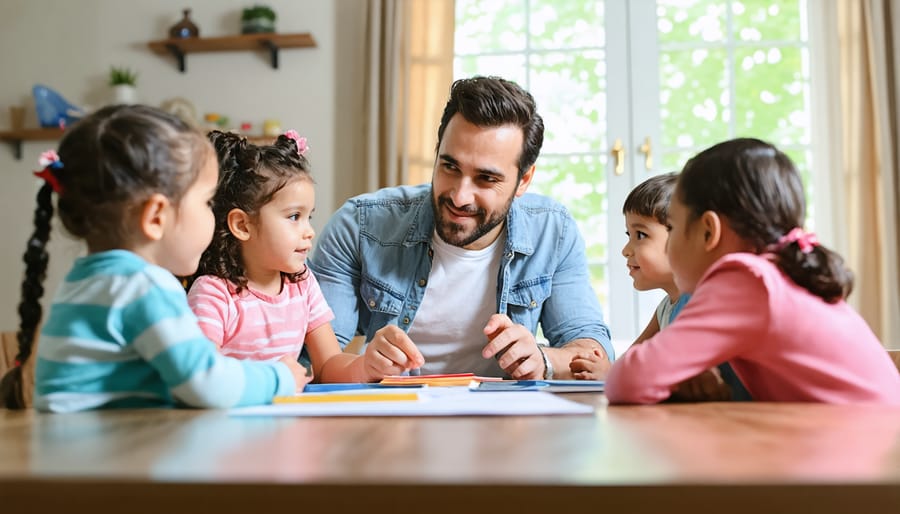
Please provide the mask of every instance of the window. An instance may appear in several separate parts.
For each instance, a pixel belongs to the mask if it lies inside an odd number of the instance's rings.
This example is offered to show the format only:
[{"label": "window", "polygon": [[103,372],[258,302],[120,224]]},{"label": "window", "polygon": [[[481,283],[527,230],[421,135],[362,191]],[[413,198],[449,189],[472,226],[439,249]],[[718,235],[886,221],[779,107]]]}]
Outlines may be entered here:
[{"label": "window", "polygon": [[606,318],[620,347],[632,341],[648,322],[663,292],[634,293],[621,252],[625,239],[621,206],[630,189],[653,174],[679,170],[688,157],[718,141],[740,136],[750,136],[772,141],[792,157],[806,180],[808,198],[816,188],[809,173],[811,158],[811,81],[807,11],[805,0],[570,0],[562,3],[552,0],[457,0],[454,76],[497,75],[519,82],[534,95],[545,122],[545,142],[531,191],[547,194],[565,204],[577,219],[586,242],[593,285],[605,309]]}]

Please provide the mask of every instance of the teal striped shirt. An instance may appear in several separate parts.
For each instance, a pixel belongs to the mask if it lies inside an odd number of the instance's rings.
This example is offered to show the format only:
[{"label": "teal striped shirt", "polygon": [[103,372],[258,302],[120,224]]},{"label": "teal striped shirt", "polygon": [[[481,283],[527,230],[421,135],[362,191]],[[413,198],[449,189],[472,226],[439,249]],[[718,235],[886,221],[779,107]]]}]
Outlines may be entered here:
[{"label": "teal striped shirt", "polygon": [[289,368],[281,363],[242,361],[222,356],[201,331],[180,283],[168,270],[148,263],[134,253],[123,250],[111,250],[78,259],[57,292],[41,331],[37,354],[34,406],[40,410],[63,412],[100,408],[185,405],[195,407],[219,408],[270,403],[274,395],[294,395],[295,383]]}]

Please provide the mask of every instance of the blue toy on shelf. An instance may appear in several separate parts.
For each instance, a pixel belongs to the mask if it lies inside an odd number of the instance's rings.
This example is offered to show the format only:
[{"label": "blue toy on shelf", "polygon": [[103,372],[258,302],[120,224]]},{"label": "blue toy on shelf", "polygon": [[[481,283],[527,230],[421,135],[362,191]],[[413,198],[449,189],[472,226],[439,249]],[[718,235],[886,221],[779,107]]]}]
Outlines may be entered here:
[{"label": "blue toy on shelf", "polygon": [[44,127],[64,128],[86,115],[85,111],[69,102],[56,91],[44,85],[37,84],[33,86],[33,93],[39,124]]}]

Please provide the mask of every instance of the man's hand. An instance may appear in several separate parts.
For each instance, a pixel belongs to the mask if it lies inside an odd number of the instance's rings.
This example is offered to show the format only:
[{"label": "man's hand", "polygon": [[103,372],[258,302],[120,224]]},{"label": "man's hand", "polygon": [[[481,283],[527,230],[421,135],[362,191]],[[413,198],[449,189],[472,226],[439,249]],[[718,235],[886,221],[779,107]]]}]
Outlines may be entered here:
[{"label": "man's hand", "polygon": [[364,368],[369,380],[377,380],[389,375],[398,375],[408,370],[421,367],[424,363],[424,358],[415,345],[405,332],[395,325],[388,325],[378,330],[366,348],[364,355]]},{"label": "man's hand", "polygon": [[673,399],[684,401],[727,401],[731,399],[731,389],[723,380],[717,368],[711,368],[690,379],[680,383],[673,391],[672,396]]},{"label": "man's hand", "polygon": [[533,335],[526,327],[520,324],[514,324],[506,315],[494,314],[489,320],[483,331],[490,341],[482,350],[483,358],[497,358],[498,365],[510,376],[515,379],[539,379],[543,377],[545,368],[541,354]]}]

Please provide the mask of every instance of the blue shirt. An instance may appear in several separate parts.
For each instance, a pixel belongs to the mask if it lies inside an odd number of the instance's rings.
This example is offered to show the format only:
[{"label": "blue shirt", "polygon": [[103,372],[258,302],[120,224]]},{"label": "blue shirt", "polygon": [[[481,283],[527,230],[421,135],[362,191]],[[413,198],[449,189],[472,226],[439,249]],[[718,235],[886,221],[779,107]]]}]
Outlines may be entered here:
[{"label": "blue shirt", "polygon": [[41,331],[37,354],[34,404],[37,409],[61,412],[107,407],[167,406],[182,404],[197,407],[225,407],[269,403],[275,395],[294,395],[295,384],[292,374],[285,364],[235,360],[221,355],[213,343],[203,335],[189,306],[181,283],[167,270],[148,263],[135,254],[123,249],[92,254],[77,260],[58,290]]},{"label": "blue shirt", "polygon": [[[392,323],[407,332],[424,297],[432,260],[431,239],[434,229],[431,184],[388,188],[350,199],[332,217],[323,231],[309,264],[318,279],[323,293],[335,314],[334,331],[343,347],[357,334],[365,334],[367,343],[380,328]],[[498,277],[496,312],[508,315],[514,323],[522,324],[535,334],[539,325],[552,346],[557,347],[576,339],[587,338],[600,342],[611,361],[614,357],[608,328],[603,321],[601,307],[591,286],[583,241],[574,220],[562,205],[540,195],[525,194],[512,202],[506,221],[506,240]]]}]

